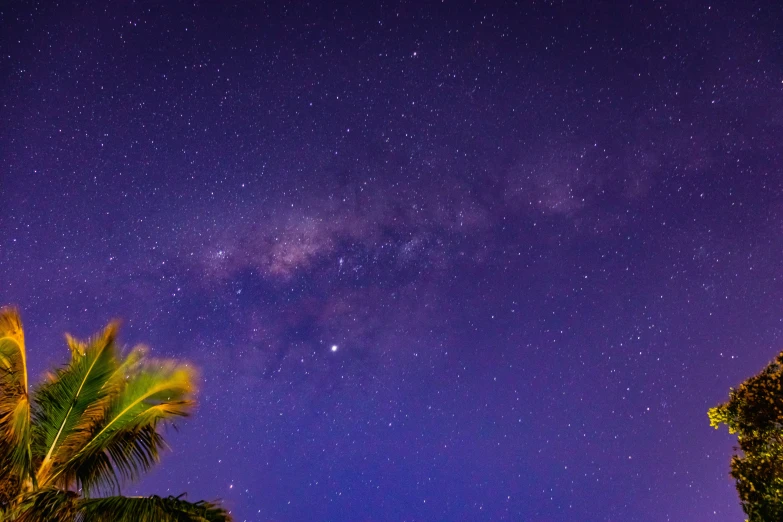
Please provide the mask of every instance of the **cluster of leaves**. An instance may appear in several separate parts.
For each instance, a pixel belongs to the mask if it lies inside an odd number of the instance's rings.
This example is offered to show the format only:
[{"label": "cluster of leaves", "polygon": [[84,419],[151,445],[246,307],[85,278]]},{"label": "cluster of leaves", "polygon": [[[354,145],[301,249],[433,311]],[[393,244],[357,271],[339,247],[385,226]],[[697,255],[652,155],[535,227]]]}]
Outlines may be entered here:
[{"label": "cluster of leaves", "polygon": [[26,497],[19,515],[15,520],[19,522],[65,521],[82,522],[110,522],[123,521],[146,522],[221,522],[228,519],[225,511],[213,503],[202,501],[191,503],[174,496],[163,498],[158,496],[144,497],[130,497],[116,496],[91,499],[79,497],[77,493],[49,488],[38,491]]},{"label": "cluster of leaves", "polygon": [[57,520],[78,522],[83,520],[144,521],[229,521],[229,514],[216,504],[205,502],[190,503],[178,497],[125,497],[119,495],[122,483],[137,479],[159,461],[161,451],[167,446],[160,428],[176,419],[188,415],[194,404],[194,370],[184,363],[149,359],[144,348],[138,346],[123,356],[116,345],[117,324],[112,323],[99,334],[84,343],[67,335],[70,363],[53,372],[30,392],[27,375],[24,336],[18,312],[7,308],[0,310],[0,520],[41,521]]},{"label": "cluster of leaves", "polygon": [[731,462],[731,475],[735,480],[742,506],[750,522],[783,521],[783,351],[773,361],[758,374],[748,379],[735,389],[731,389],[727,402],[709,410],[710,425],[717,429],[721,424],[727,424],[730,433],[737,434],[741,455],[733,455]]}]

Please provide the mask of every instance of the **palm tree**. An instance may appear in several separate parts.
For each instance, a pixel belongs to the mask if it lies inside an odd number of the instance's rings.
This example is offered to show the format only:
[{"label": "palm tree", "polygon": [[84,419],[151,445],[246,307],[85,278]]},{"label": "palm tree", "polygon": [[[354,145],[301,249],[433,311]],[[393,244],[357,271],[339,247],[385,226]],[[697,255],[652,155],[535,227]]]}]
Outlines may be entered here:
[{"label": "palm tree", "polygon": [[159,461],[160,451],[166,447],[161,428],[179,417],[188,416],[194,404],[194,369],[180,362],[148,359],[144,347],[135,347],[123,357],[116,343],[117,323],[111,323],[99,334],[84,343],[66,335],[71,358],[68,364],[47,375],[44,381],[30,391],[23,330],[18,311],[12,308],[2,308],[0,312],[0,521],[13,520],[24,522],[62,521],[71,522],[148,522],[231,521],[230,515],[217,504],[203,501],[192,503],[177,497],[120,497],[120,485],[137,479]]}]

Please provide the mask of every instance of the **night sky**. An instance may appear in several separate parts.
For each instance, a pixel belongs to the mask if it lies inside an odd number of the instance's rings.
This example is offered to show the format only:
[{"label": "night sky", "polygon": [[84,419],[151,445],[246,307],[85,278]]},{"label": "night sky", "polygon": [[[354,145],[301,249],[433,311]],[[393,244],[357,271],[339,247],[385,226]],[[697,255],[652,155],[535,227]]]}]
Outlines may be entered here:
[{"label": "night sky", "polygon": [[168,433],[172,449],[149,478],[122,491],[127,494],[189,494],[189,500],[222,498],[238,521],[739,521],[743,517],[728,469],[733,437],[709,427],[706,410],[727,398],[729,388],[762,368],[783,346],[783,6],[777,2],[445,2],[105,2],[4,2],[0,10],[0,304],[17,304],[23,313],[32,376],[68,359],[63,332],[87,337],[115,316],[124,319],[123,342],[149,344],[154,355],[186,358],[201,368],[200,403],[195,415]]}]

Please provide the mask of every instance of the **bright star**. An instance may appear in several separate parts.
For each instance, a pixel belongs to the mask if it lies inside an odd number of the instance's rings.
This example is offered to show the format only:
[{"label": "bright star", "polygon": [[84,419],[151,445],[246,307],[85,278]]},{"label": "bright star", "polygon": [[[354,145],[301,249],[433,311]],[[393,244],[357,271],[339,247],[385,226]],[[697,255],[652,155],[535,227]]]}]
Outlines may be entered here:
[{"label": "bright star", "polygon": [[336,345],[332,345],[331,347],[331,351],[334,352],[336,352],[338,350],[338,346]]}]

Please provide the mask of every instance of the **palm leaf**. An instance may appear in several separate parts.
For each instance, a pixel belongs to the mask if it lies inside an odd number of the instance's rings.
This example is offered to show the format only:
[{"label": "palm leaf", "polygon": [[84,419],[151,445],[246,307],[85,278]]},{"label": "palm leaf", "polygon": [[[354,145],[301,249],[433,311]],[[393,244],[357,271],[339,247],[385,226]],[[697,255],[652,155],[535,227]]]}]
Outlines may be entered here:
[{"label": "palm leaf", "polygon": [[34,396],[36,406],[34,410],[33,453],[43,459],[37,473],[38,484],[45,485],[53,466],[68,459],[95,425],[102,419],[106,406],[105,402],[111,398],[111,387],[106,384],[118,368],[117,353],[115,342],[117,325],[112,323],[100,334],[87,343],[81,343],[68,336],[68,343],[71,350],[71,361],[69,365],[58,371],[45,383],[36,389]]},{"label": "palm leaf", "polygon": [[27,495],[11,516],[15,522],[29,522],[74,521],[79,514],[77,505],[78,495],[73,492],[68,492],[53,488],[44,488]]},{"label": "palm leaf", "polygon": [[67,336],[71,359],[68,365],[52,373],[33,393],[32,409],[29,395],[23,331],[18,313],[12,309],[1,309],[0,314],[0,519],[27,522],[61,521],[66,522],[150,521],[171,522],[222,522],[231,520],[230,514],[217,504],[203,501],[191,503],[179,497],[90,497],[95,491],[118,490],[122,481],[136,479],[159,461],[160,452],[166,445],[160,429],[179,417],[189,415],[193,405],[195,371],[187,365],[171,361],[145,360],[145,349],[137,347],[123,358],[116,347],[116,324],[111,324],[100,334],[85,343]]},{"label": "palm leaf", "polygon": [[50,522],[54,521],[91,522],[231,522],[232,518],[228,512],[215,503],[203,501],[193,503],[183,500],[182,496],[176,497],[129,497],[117,496],[89,499],[80,499],[76,493],[53,488],[45,488],[27,496],[13,516],[16,522]]},{"label": "palm leaf", "polygon": [[134,430],[124,430],[115,434],[104,446],[103,451],[88,451],[74,459],[62,473],[66,478],[65,483],[76,482],[87,496],[96,493],[118,493],[123,480],[134,481],[159,462],[162,450],[168,447],[164,439],[153,426],[145,426]]},{"label": "palm leaf", "polygon": [[4,484],[10,481],[22,485],[32,474],[32,463],[30,439],[30,404],[28,392],[28,383],[24,337],[21,320],[17,310],[13,308],[1,308],[0,313],[0,479]]},{"label": "palm leaf", "polygon": [[96,491],[116,491],[122,480],[135,480],[159,461],[160,451],[166,447],[165,441],[159,431],[160,423],[169,423],[176,418],[188,415],[193,405],[194,371],[188,366],[172,362],[147,361],[136,363],[134,367],[118,385],[100,423],[94,425],[90,435],[72,457],[57,466],[54,475],[62,478],[66,484],[73,478],[89,494]]},{"label": "palm leaf", "polygon": [[78,513],[75,522],[228,522],[232,520],[230,514],[217,504],[205,501],[200,501],[193,503],[171,496],[163,498],[158,496],[144,497],[130,497],[116,496],[92,499],[85,499],[78,502]]}]

